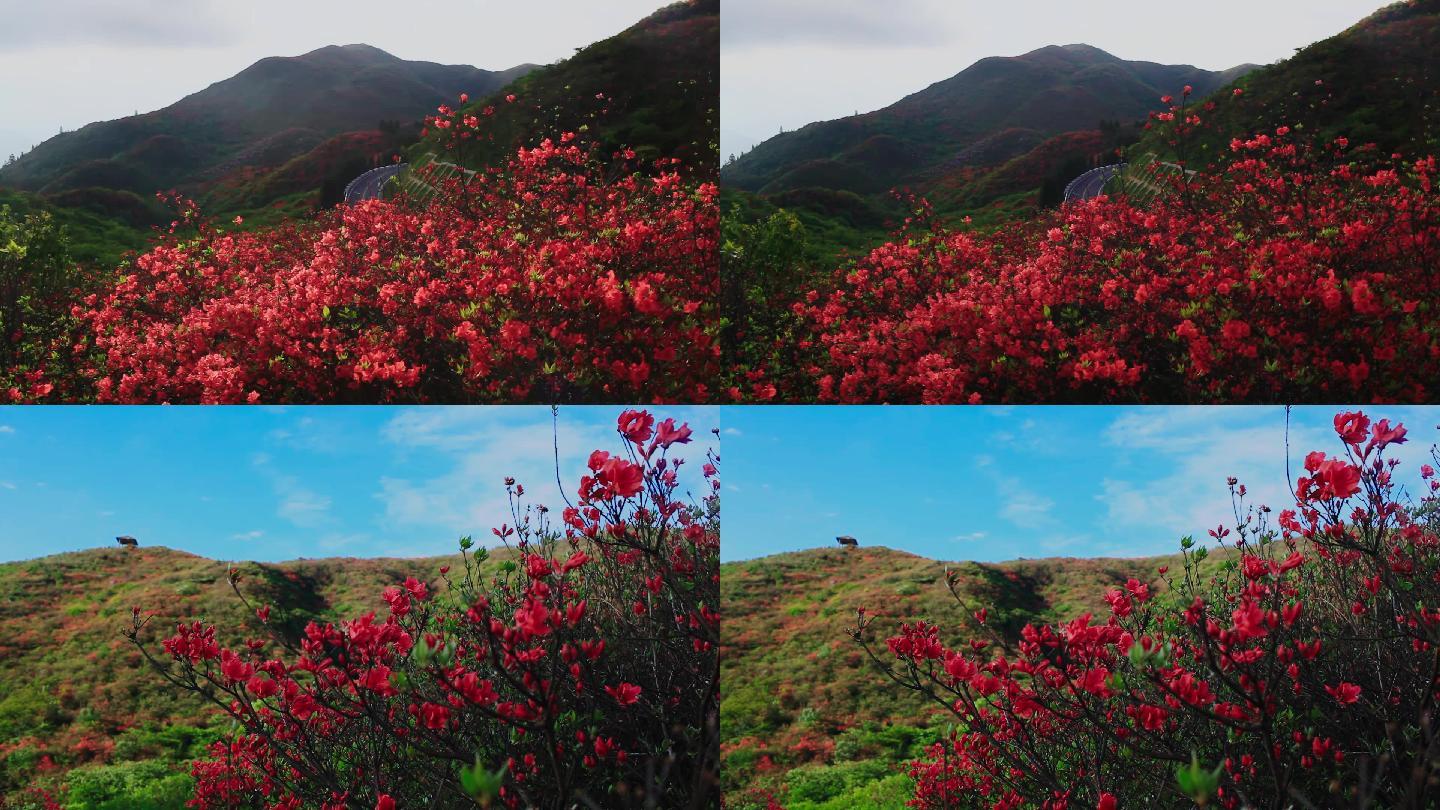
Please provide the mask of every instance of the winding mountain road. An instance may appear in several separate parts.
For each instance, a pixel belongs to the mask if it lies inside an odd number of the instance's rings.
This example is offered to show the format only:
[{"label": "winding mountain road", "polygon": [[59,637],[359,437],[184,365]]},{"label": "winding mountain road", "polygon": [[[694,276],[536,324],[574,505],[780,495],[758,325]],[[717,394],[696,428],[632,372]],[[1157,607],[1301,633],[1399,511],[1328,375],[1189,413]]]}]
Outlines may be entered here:
[{"label": "winding mountain road", "polygon": [[365,200],[380,199],[385,186],[409,165],[401,163],[376,168],[366,172],[353,180],[346,187],[344,196],[346,204],[355,204]]},{"label": "winding mountain road", "polygon": [[1072,202],[1093,199],[1101,194],[1106,184],[1128,165],[1123,163],[1098,167],[1082,174],[1069,183],[1064,192],[1064,202]]}]

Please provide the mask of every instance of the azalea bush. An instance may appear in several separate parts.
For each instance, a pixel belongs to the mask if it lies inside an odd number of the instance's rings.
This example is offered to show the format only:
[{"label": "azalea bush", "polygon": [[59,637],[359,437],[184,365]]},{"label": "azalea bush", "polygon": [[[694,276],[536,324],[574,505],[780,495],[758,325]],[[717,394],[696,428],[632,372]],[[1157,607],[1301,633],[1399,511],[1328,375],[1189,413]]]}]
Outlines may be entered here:
[{"label": "azalea bush", "polygon": [[198,237],[166,243],[145,254],[114,288],[76,308],[90,328],[87,340],[98,354],[96,392],[100,401],[447,401],[704,400],[717,367],[715,310],[717,210],[714,185],[685,183],[676,171],[606,179],[585,148],[546,141],[534,149],[522,149],[511,163],[418,206],[372,200],[317,219],[250,234],[202,227]]},{"label": "azalea bush", "polygon": [[[984,402],[1426,401],[1435,397],[1440,373],[1440,286],[1440,209],[1435,158],[1386,155],[1341,138],[1323,143],[1285,126],[1232,140],[1227,158],[1194,175],[1160,171],[1148,183],[1164,187],[1150,203],[1121,195],[1076,203],[989,234],[938,226],[922,201],[898,237],[783,304],[790,318],[774,334],[799,333],[787,352],[771,351],[765,335],[752,336],[761,356],[741,372],[731,395],[762,399],[776,385],[782,398],[845,402],[979,403]],[[1239,99],[1196,107],[1174,102],[1154,120],[1181,153],[1216,105]]]},{"label": "azalea bush", "polygon": [[1245,487],[1231,478],[1235,527],[1210,530],[1218,554],[1185,538],[1179,571],[1161,567],[1154,581],[1133,580],[1104,594],[1110,614],[1046,626],[1026,625],[1016,641],[989,634],[985,609],[973,611],[975,638],[967,645],[945,646],[935,624],[907,622],[881,645],[873,635],[874,618],[862,612],[853,633],[874,661],[900,686],[917,691],[952,713],[956,727],[910,768],[917,785],[911,806],[923,808],[1324,807],[1430,807],[1440,772],[1435,703],[1440,694],[1440,523],[1434,519],[1438,484],[1430,464],[1419,471],[1430,492],[1418,506],[1404,498],[1385,450],[1406,440],[1405,427],[1347,412],[1335,418],[1341,454],[1309,453],[1294,488],[1295,505],[1278,513],[1245,505]]},{"label": "azalea bush", "polygon": [[[604,156],[580,134],[565,132],[517,150],[504,165],[468,173],[440,158],[416,168],[403,187],[414,191],[252,231],[205,220],[192,202],[176,199],[179,216],[153,247],[87,296],[64,307],[79,323],[64,334],[27,336],[27,363],[0,367],[0,398],[10,401],[93,400],[104,402],[612,402],[707,401],[719,372],[718,190],[669,158],[643,162],[630,149]],[[474,115],[443,107],[426,124],[448,134],[442,144],[457,153],[489,137],[485,124],[493,110]]]},{"label": "azalea bush", "polygon": [[271,625],[267,605],[251,606],[267,632],[234,647],[221,645],[217,628],[199,621],[180,624],[156,646],[139,611],[128,635],[166,680],[217,705],[240,729],[194,765],[195,808],[301,808],[505,807],[510,808],[638,807],[702,808],[718,802],[718,457],[707,457],[703,471],[708,490],[699,502],[684,502],[678,473],[685,461],[671,452],[691,440],[690,427],[629,410],[619,418],[622,451],[592,453],[574,501],[555,520],[545,506],[525,506],[523,485],[507,479],[512,516],[493,533],[512,553],[497,561],[467,538],[461,541],[463,565],[441,567],[435,580],[409,579],[385,590],[386,615],[371,613],[337,624],[309,623],[296,638]]}]

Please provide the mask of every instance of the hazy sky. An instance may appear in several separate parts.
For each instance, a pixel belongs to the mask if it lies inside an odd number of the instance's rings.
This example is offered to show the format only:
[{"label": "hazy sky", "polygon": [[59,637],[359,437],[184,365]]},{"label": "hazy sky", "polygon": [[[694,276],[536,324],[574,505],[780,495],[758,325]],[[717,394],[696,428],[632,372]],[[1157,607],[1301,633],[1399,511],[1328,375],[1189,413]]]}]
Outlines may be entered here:
[{"label": "hazy sky", "polygon": [[1087,43],[1125,59],[1184,64],[1215,70],[1246,63],[1266,64],[1287,57],[1296,49],[1339,32],[1386,4],[1377,0],[1216,0],[1203,4],[1174,0],[863,0],[725,0],[722,17],[722,156],[740,152],[784,129],[879,108],[959,72],[985,56],[1016,56],[1047,45]]},{"label": "hazy sky", "polygon": [[[225,408],[219,407],[11,407],[0,407],[0,561],[32,558],[65,551],[113,546],[115,536],[129,533],[146,545],[167,546],[218,559],[288,560],[303,556],[425,556],[456,552],[458,538],[469,533],[481,544],[493,544],[492,528],[511,522],[502,480],[511,475],[527,488],[529,501],[557,509],[564,505],[556,485],[552,443],[558,435],[562,480],[572,501],[591,450],[621,451],[614,421],[623,408],[606,406],[561,408],[558,434],[552,435],[551,412],[546,406]],[[702,497],[700,469],[720,416],[714,408],[652,408],[658,419],[668,416],[691,423],[695,441],[672,449],[671,458],[685,457],[681,483]]]},{"label": "hazy sky", "polygon": [[0,0],[0,121],[0,158],[26,150],[63,129],[72,130],[85,124],[158,109],[235,74],[264,57],[297,55],[330,44],[367,43],[406,59],[504,69],[526,62],[545,64],[570,56],[575,49],[617,33],[665,4],[665,0],[548,0],[409,0],[400,4],[383,0],[17,0]]},{"label": "hazy sky", "polygon": [[[1234,475],[1251,490],[1252,502],[1286,509],[1285,413],[1282,407],[901,407],[726,407],[722,413],[725,450],[723,559],[735,560],[835,544],[835,535],[855,535],[864,545],[889,546],[936,559],[996,561],[1045,557],[1145,556],[1174,553],[1185,534],[1207,541],[1206,532],[1219,524],[1234,525],[1225,477]],[[1418,493],[1419,467],[1439,438],[1440,408],[1361,407],[1369,416],[1405,423],[1410,441],[1387,450],[1387,456],[1403,460],[1396,479]],[[1291,468],[1300,475],[1307,451],[1344,452],[1332,426],[1339,407],[1295,408],[1290,431]]]}]

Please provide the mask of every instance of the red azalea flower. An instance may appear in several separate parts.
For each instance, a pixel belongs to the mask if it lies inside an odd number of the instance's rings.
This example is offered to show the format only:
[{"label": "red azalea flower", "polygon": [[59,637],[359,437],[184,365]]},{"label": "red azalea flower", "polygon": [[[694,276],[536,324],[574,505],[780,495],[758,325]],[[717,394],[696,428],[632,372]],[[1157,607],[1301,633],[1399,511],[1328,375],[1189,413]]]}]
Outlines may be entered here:
[{"label": "red azalea flower", "polygon": [[1343,706],[1353,704],[1358,701],[1362,691],[1359,686],[1348,682],[1343,682],[1335,686],[1326,685],[1325,690],[1339,703]]},{"label": "red azalea flower", "polygon": [[628,683],[622,683],[617,686],[606,686],[604,690],[622,706],[629,706],[634,704],[638,701],[642,691],[640,686]]}]

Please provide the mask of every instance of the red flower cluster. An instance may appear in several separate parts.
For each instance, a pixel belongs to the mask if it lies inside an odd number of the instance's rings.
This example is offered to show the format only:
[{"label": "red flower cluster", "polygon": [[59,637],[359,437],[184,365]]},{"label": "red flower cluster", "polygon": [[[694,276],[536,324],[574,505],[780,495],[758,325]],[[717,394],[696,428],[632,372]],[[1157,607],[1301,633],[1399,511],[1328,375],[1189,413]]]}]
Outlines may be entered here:
[{"label": "red flower cluster", "polygon": [[95,396],[106,402],[409,401],[706,401],[717,370],[718,208],[714,184],[693,184],[672,170],[649,176],[600,167],[584,148],[546,141],[535,149],[521,149],[507,167],[436,184],[441,190],[427,205],[371,201],[305,222],[252,233],[226,233],[202,226],[196,238],[173,238],[142,256],[114,287],[74,308],[87,330],[77,348],[94,354]]},{"label": "red flower cluster", "polygon": [[911,766],[917,787],[913,807],[1076,808],[1209,804],[1229,808],[1269,806],[1399,806],[1429,790],[1440,769],[1440,748],[1432,733],[1440,691],[1440,521],[1433,467],[1421,468],[1432,494],[1418,507],[1401,505],[1386,447],[1405,441],[1405,428],[1352,412],[1334,421],[1345,451],[1338,459],[1312,452],[1295,490],[1296,504],[1269,526],[1269,509],[1244,508],[1244,489],[1231,480],[1239,525],[1210,532],[1222,545],[1216,560],[1186,537],[1183,578],[1173,578],[1161,567],[1158,587],[1134,580],[1106,594],[1111,614],[1101,622],[1088,615],[1063,624],[1024,627],[1018,640],[999,638],[954,649],[943,646],[933,624],[904,625],[887,643],[888,653],[872,648],[863,611],[854,633],[875,662],[900,682],[950,707],[962,727]]},{"label": "red flower cluster", "polygon": [[[832,282],[791,305],[799,321],[801,357],[795,366],[752,370],[744,382],[759,392],[769,379],[785,397],[856,403],[882,401],[941,403],[1068,401],[1427,401],[1436,397],[1440,370],[1440,297],[1440,199],[1436,186],[1436,159],[1379,159],[1366,149],[1350,150],[1346,141],[1311,147],[1283,126],[1277,133],[1234,141],[1230,163],[1185,181],[1177,172],[1174,191],[1145,207],[1119,197],[1066,206],[1057,212],[986,235],[918,227],[835,274]],[[1202,125],[1197,115],[1184,114],[1170,126],[1192,129]]]},{"label": "red flower cluster", "polygon": [[420,806],[432,803],[511,807],[630,806],[704,806],[718,796],[718,458],[709,458],[703,472],[711,491],[702,502],[686,504],[677,497],[679,459],[667,451],[689,441],[689,427],[666,420],[656,432],[650,414],[631,411],[619,419],[624,455],[608,457],[626,466],[634,486],[587,488],[554,528],[544,506],[524,507],[521,486],[508,482],[513,523],[495,531],[513,553],[498,561],[463,539],[464,571],[454,580],[445,566],[437,583],[412,578],[383,592],[388,615],[368,614],[336,624],[311,622],[299,637],[249,641],[234,649],[217,645],[215,627],[184,623],[161,644],[169,660],[151,657],[139,614],[128,635],[168,680],[223,707],[243,731],[194,766],[198,808],[249,806],[259,796],[271,808]]}]

